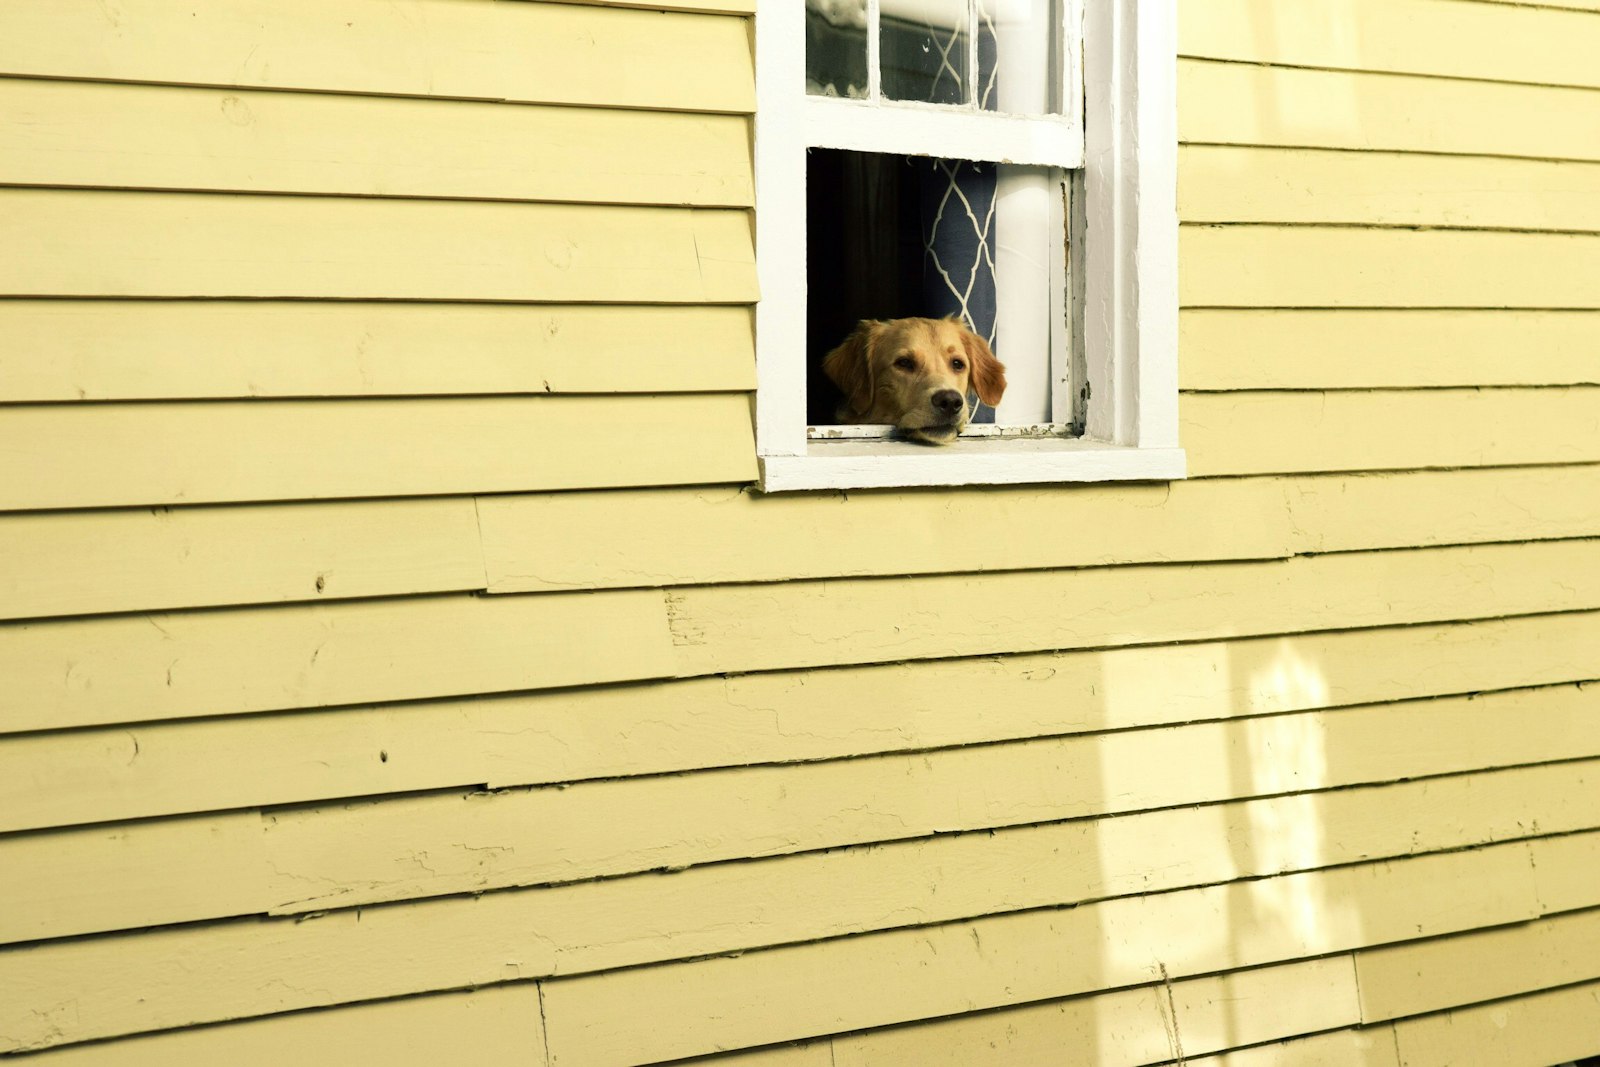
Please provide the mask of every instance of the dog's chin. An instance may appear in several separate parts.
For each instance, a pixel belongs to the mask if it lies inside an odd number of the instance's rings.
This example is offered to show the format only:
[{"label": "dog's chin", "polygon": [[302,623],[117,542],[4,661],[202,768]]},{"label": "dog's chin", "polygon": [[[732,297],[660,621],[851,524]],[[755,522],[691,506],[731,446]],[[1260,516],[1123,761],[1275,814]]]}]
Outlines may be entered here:
[{"label": "dog's chin", "polygon": [[901,427],[906,438],[911,441],[928,445],[948,445],[956,440],[961,427],[957,422],[920,427]]}]

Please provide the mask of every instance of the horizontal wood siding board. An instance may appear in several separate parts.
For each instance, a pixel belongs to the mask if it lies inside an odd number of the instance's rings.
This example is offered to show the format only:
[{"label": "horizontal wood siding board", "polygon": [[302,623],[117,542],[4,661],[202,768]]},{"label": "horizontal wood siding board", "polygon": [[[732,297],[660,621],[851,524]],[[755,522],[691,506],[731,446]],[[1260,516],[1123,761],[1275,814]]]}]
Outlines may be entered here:
[{"label": "horizontal wood siding board", "polygon": [[228,1025],[162,1033],[121,1041],[66,1047],[39,1055],[28,1062],[43,1067],[171,1067],[176,1064],[228,1064],[232,1067],[279,1067],[290,1062],[311,1067],[332,1067],[337,1064],[381,1063],[388,1067],[436,1067],[440,1064],[468,1062],[495,1064],[541,1063],[545,1055],[537,987],[531,982],[482,989],[355,1005],[336,1010],[287,1014]]},{"label": "horizontal wood siding board", "polygon": [[[612,782],[480,796],[449,795],[286,811],[269,815],[266,848],[276,911],[289,912],[596,877],[903,838],[1195,804],[1272,792],[1343,786],[1504,765],[1600,756],[1600,697],[1570,688],[1239,723],[1180,727],[1064,740],[999,745],[852,761]],[[1582,812],[1563,821],[1568,828],[1600,827],[1600,798],[1585,805],[1582,794],[1600,791],[1593,767],[1570,781],[1564,803]],[[1267,751],[1305,754],[1302,763],[1280,755],[1270,770],[1257,768],[1245,782],[1230,781],[1230,768],[1250,766]],[[1340,754],[1339,769],[1321,770],[1326,751]],[[119,863],[111,856],[102,881],[115,881]],[[1519,738],[1502,740],[1514,721]],[[1539,823],[1540,806],[1527,815]]]},{"label": "horizontal wood siding board", "polygon": [[1496,390],[1477,389],[1307,392],[1228,392],[1188,394],[1180,398],[1180,432],[1189,456],[1189,474],[1198,477],[1311,472],[1346,472],[1600,462],[1600,387],[1579,386]]},{"label": "horizontal wood siding board", "polygon": [[[167,725],[0,742],[10,829],[488,782],[501,786],[799,759],[813,759],[1346,703],[1589,678],[1581,652],[1600,624],[1587,615],[1162,649],[869,669],[804,676],[777,675],[570,694]],[[1281,672],[1296,662],[1316,663],[1323,678],[1312,689],[1261,689],[1255,680]],[[877,692],[873,707],[929,706],[918,714],[828,716],[834,698],[848,708],[850,692]],[[962,714],[968,689],[994,696],[1005,714]],[[1185,679],[1187,699],[1167,699],[1155,685],[1137,686],[1141,677]],[[225,737],[236,737],[249,760],[201,759]],[[777,719],[762,730],[744,708],[772,707]],[[592,736],[616,737],[608,746],[589,742],[583,762],[567,755]],[[1105,699],[1101,673],[1119,681],[1115,703]],[[516,727],[531,717],[544,724],[534,736]],[[382,767],[370,760],[374,749],[389,753]]]},{"label": "horizontal wood siding board", "polygon": [[1482,0],[1482,2],[1510,4],[1527,7],[1528,6],[1589,11],[1600,11],[1600,0],[1540,0],[1536,3],[1530,3],[1526,0]]},{"label": "horizontal wood siding board", "polygon": [[728,392],[754,389],[754,325],[748,308],[550,305],[179,301],[0,300],[0,331],[9,351],[0,357],[0,402],[610,393]]},{"label": "horizontal wood siding board", "polygon": [[488,497],[479,501],[491,593],[967,571],[1003,561],[1007,568],[1104,566],[1157,561],[1266,559],[1294,553],[1600,536],[1600,516],[1589,502],[1600,497],[1599,465],[1188,481],[1149,487],[975,490],[957,497],[940,493],[854,493],[819,509],[814,499],[749,495],[736,490],[651,490]]},{"label": "horizontal wood siding board", "polygon": [[1289,68],[1194,60],[1179,60],[1179,137],[1184,142],[1244,145],[1481,155],[1600,161],[1600,97],[1593,89],[1553,88],[1443,78]]},{"label": "horizontal wood siding board", "polygon": [[1192,145],[1180,149],[1179,216],[1187,223],[1280,223],[1584,232],[1600,232],[1600,164],[1460,156]]},{"label": "horizontal wood siding board", "polygon": [[[354,598],[484,589],[504,593],[958,571],[1003,559],[1009,568],[1110,565],[1175,560],[1278,558],[1288,554],[1600,536],[1600,517],[1589,504],[1600,492],[1600,464],[1284,478],[1210,480],[1103,491],[994,490],[956,499],[930,494],[854,494],[819,512],[811,500],[751,496],[734,489],[639,490],[374,501],[171,507],[0,515],[0,616],[22,618]],[[832,546],[825,568],[814,557],[817,538]],[[491,569],[485,575],[480,520]]]},{"label": "horizontal wood siding board", "polygon": [[714,1056],[706,1059],[679,1061],[683,1067],[691,1064],[720,1067],[835,1067],[831,1043],[827,1038],[811,1042],[774,1046]]},{"label": "horizontal wood siding board", "polygon": [[1391,553],[1330,555],[1282,561],[1152,569],[1142,567],[905,579],[864,579],[668,589],[668,608],[682,675],[1205,639],[1233,636],[1584,609],[1600,606],[1600,541],[1573,541]]},{"label": "horizontal wood siding board", "polygon": [[1453,1064],[1470,1063],[1491,1067],[1536,1067],[1582,1059],[1600,1049],[1600,982],[1596,982],[1397,1022],[1394,1027],[1401,1067],[1449,1067]]},{"label": "horizontal wood siding board", "polygon": [[751,303],[757,294],[748,214],[737,210],[583,206],[422,200],[0,189],[0,243],[13,251],[0,265],[0,296],[273,298],[645,303]]},{"label": "horizontal wood siding board", "polygon": [[966,1015],[832,1038],[832,1067],[879,1067],[884,1064],[916,1064],[920,1067],[973,1067],[980,1064],[1047,1064],[1058,1062],[1061,1050],[1097,1050],[1099,1064],[1159,1063],[1180,1054],[1191,1057],[1243,1044],[1358,1023],[1352,963],[1347,955],[1315,960],[1121,990],[1071,999]]},{"label": "horizontal wood siding board", "polygon": [[[485,908],[468,899],[419,907],[341,912],[299,923],[249,921],[210,927],[182,927],[25,947],[0,955],[0,1009],[6,1012],[0,1047],[7,1051],[40,1049],[100,1038],[121,1036],[425,992],[488,985],[547,970],[554,955],[527,926],[500,926],[499,921],[526,922],[529,916],[513,918],[490,897]],[[95,1018],[87,1023],[59,993],[75,987],[93,1006]],[[180,977],[183,968],[169,951],[189,955],[190,977]],[[458,976],[475,970],[481,977],[461,981]],[[13,1012],[30,1020],[13,1027]],[[313,986],[298,985],[301,978],[312,976]],[[163,973],[144,971],[152,963]]]},{"label": "horizontal wood siding board", "polygon": [[759,496],[734,489],[499,496],[479,501],[490,592],[786,580],[796,578],[1083,566],[1172,560],[1271,558],[1284,556],[1293,537],[1279,488],[1268,481],[1054,489],[1026,488],[976,489],[955,497],[943,492],[859,492],[825,502],[809,496]]},{"label": "horizontal wood siding board", "polygon": [[1600,833],[1581,833],[1538,842],[1532,853],[1536,868],[1536,884],[1542,906],[1549,913],[1584,909],[1600,904],[1600,889],[1594,877],[1595,870],[1600,870]]},{"label": "horizontal wood siding board", "polygon": [[1600,614],[1593,613],[1172,646],[743,676],[479,699],[186,721],[0,738],[0,831],[486,784],[493,788],[873,754],[1186,722],[1595,679],[1592,650],[1600,641]]},{"label": "horizontal wood siding board", "polygon": [[[755,943],[812,942],[743,957],[598,974],[586,981],[546,983],[546,1020],[564,1044],[551,1053],[571,1058],[577,1043],[604,1063],[595,1041],[625,1043],[658,1059],[784,1041],[784,1034],[821,1034],[1152,982],[1162,962],[1174,979],[1531,918],[1537,911],[1525,842],[1477,850],[1399,860],[948,924],[937,917],[994,912],[996,898],[1019,902],[1051,888],[1025,875],[1040,864],[1037,855],[1012,879],[998,879],[979,853],[972,878],[948,878],[936,864],[907,882],[879,881],[881,859],[911,845],[835,852],[534,890],[340,911],[303,919],[250,920],[47,943],[0,955],[0,1028],[9,1049],[37,1047],[270,1013],[555,974],[571,974],[748,949]],[[1050,865],[1099,867],[1095,848],[1077,844],[1048,851]],[[818,995],[780,997],[786,980],[828,972]],[[1104,938],[1126,947],[1107,959],[1062,948]],[[605,1035],[593,1012],[631,995],[635,1010],[617,1011]],[[1257,854],[1208,844],[1202,852],[1209,864]],[[839,939],[838,935],[907,924],[908,918],[938,924]],[[975,840],[985,849],[1007,837],[946,837],[920,847]],[[719,1004],[742,1008],[709,1025],[702,1015]],[[1141,844],[1132,846],[1140,883],[1149,872]],[[1297,924],[1289,916],[1309,907],[1318,921]],[[766,1009],[743,1010],[743,999],[763,997]],[[1231,921],[1237,940],[1211,935]],[[745,991],[742,997],[719,986],[725,976]],[[882,980],[885,967],[903,978]]]},{"label": "horizontal wood siding board", "polygon": [[[0,693],[0,733],[387,700],[413,699],[647,678],[1111,647],[1587,610],[1600,606],[1600,540],[1577,540],[1395,552],[1334,554],[1276,562],[777,583],[668,589],[664,599],[671,646],[663,650],[654,635],[634,658],[627,643],[583,644],[590,631],[581,626],[547,649],[574,647],[574,656],[525,663],[517,635],[502,632],[503,620],[539,620],[532,631],[554,640],[564,614],[577,611],[653,634],[661,624],[662,592],[650,590],[481,598],[459,596],[6,624],[0,628],[0,672],[11,681]],[[332,631],[350,650],[318,665],[311,656]],[[378,671],[379,656],[404,660],[406,669]],[[939,627],[906,625],[923,618],[942,620]],[[415,652],[382,651],[394,640]]]},{"label": "horizontal wood siding board", "polygon": [[[956,501],[922,495],[858,494],[840,502],[828,531],[809,503],[750,497],[735,490],[654,490],[481,498],[476,506],[489,545],[492,592],[537,591],[959,570],[974,565],[972,545],[999,552],[987,534],[1004,508],[1007,565],[1082,566],[1171,560],[1175,535],[1187,539],[1186,559],[1275,558],[1286,554],[1600,536],[1600,519],[1588,504],[1600,490],[1600,464],[1180,483],[1148,492],[1133,487],[1075,497],[1005,489],[978,497],[970,514]],[[72,515],[18,513],[0,518],[0,612],[15,618],[481,589],[486,581],[472,499],[432,500],[115,510]],[[817,570],[808,547],[784,539],[808,521],[811,533],[838,547],[828,568]],[[929,529],[948,528],[919,546],[905,540],[907,511],[927,503]],[[1072,542],[1041,533],[1031,544],[1019,530],[1083,528]],[[1094,523],[1073,519],[1078,504],[1095,512]],[[539,576],[521,574],[530,560],[538,560]]]},{"label": "horizontal wood siding board", "polygon": [[[1170,976],[1348,950],[1356,944],[1448,933],[1503,916],[1526,915],[1529,869],[1524,845],[1510,845],[1469,853],[1397,862],[1385,868],[1358,867],[1150,898],[1133,898],[1067,911],[1034,912],[666,966],[648,967],[546,982],[544,998],[550,1063],[612,1067],[1016,1003],[1148,980],[1165,967]],[[1296,887],[1331,903],[1311,906],[1322,921],[1295,925],[1279,912]],[[1119,946],[1108,956],[1075,950],[1088,940]],[[1470,871],[1477,877],[1422,884],[1423,873],[1447,878]]]},{"label": "horizontal wood siding board", "polygon": [[174,8],[158,0],[127,0],[112,19],[92,0],[12,0],[0,19],[0,74],[161,83],[736,112],[754,108],[753,61],[745,19],[552,3],[501,3],[484,0],[408,0],[393,5],[361,0],[229,0],[194,11]]},{"label": "horizontal wood siding board", "polygon": [[673,673],[673,655],[659,591],[622,592],[487,599],[461,595],[4,625],[0,630],[0,674],[9,680],[0,692],[0,732],[65,728],[101,722],[148,720],[479,692],[506,691],[666,676]]},{"label": "horizontal wood siding board", "polygon": [[748,399],[739,393],[683,396],[431,399],[47,405],[0,408],[0,509],[18,510],[395,496],[751,481],[756,473]]},{"label": "horizontal wood siding board", "polygon": [[[552,0],[552,2],[572,2],[600,6],[657,10],[739,14],[751,15],[755,13],[756,0]],[[1577,5],[1588,0],[1572,0]]]},{"label": "horizontal wood siding board", "polygon": [[736,116],[369,97],[355,95],[238,91],[0,78],[0,183],[40,186],[494,199],[665,205],[751,205],[753,192],[748,119]]},{"label": "horizontal wood siding board", "polygon": [[1600,978],[1600,910],[1593,909],[1540,918],[1536,921],[1467,933],[1455,937],[1362,950],[1356,957],[1364,1020],[1374,1022],[1443,1010]]},{"label": "horizontal wood siding board", "polygon": [[1185,266],[1180,283],[1180,300],[1185,307],[1288,308],[1471,308],[1592,309],[1600,306],[1600,288],[1591,283],[1600,273],[1600,235],[1284,226],[1189,226],[1180,231],[1180,254]]},{"label": "horizontal wood siding board", "polygon": [[[270,903],[270,889],[264,877],[268,862],[259,814],[248,811],[165,820],[134,826],[87,828],[61,834],[25,834],[0,837],[0,912],[0,942],[13,943],[99,930],[166,925],[231,914],[258,914]],[[206,860],[197,867],[186,855],[193,848]],[[138,917],[134,922],[117,922],[117,914]],[[217,910],[224,899],[231,902],[227,912]],[[102,879],[113,868],[118,872],[110,882]]]},{"label": "horizontal wood siding board", "polygon": [[1600,499],[1600,464],[1544,468],[1496,468],[1328,476],[1284,480],[1291,519],[1300,536],[1295,548],[1303,552],[1340,551],[1600,535],[1600,511],[1593,502]]},{"label": "horizontal wood siding board", "polygon": [[[1197,884],[1600,826],[1600,778],[1594,760],[1533,767],[1538,762],[1600,756],[1596,701],[1561,690],[1325,713],[833,763],[572,785],[562,789],[366,800],[324,807],[234,814],[0,837],[1,900],[0,943],[267,912],[284,914],[689,867],[699,864],[1053,822],[1041,840],[1072,842],[1090,832],[1101,880],[1032,899],[1037,905],[1062,905],[1149,888],[1137,841],[1159,848],[1165,866]],[[1299,843],[1292,851],[1262,840],[1266,866],[1209,866],[1169,843],[1179,835],[1203,839],[1220,855],[1278,827],[1294,827]],[[1307,789],[1332,790],[1198,814],[1183,807]],[[1018,838],[1020,852],[988,850],[988,860],[1024,869],[1040,839]],[[1120,815],[1113,832],[1089,831],[1061,820]],[[1560,870],[1574,871],[1594,853],[1566,850]],[[1456,776],[1392,787],[1372,786],[1398,777]],[[982,847],[927,850],[954,860]],[[1408,812],[1400,838],[1391,816],[1398,806]],[[1446,736],[1424,759],[1411,754]],[[1518,764],[1528,768],[1484,774],[1484,769]],[[1497,744],[1515,722],[1516,743]],[[1250,768],[1237,782],[1228,769]],[[1331,752],[1337,767],[1320,770]]]},{"label": "horizontal wood siding board", "polygon": [[[1600,50],[1600,22],[1581,13],[1524,5],[1514,7],[1480,3],[1438,3],[1427,0],[1309,0],[1287,9],[1268,0],[1210,0],[1205,5],[1181,7],[1179,49],[1182,56],[1255,63],[1401,73],[1600,88],[1600,74],[1592,59]],[[1505,48],[1508,39],[1529,42],[1529,50]]]},{"label": "horizontal wood siding board", "polygon": [[1387,1026],[1359,1029],[1345,1029],[1277,1043],[1233,1050],[1222,1054],[1183,1061],[1184,1067],[1324,1067],[1333,1063],[1345,1067],[1400,1067],[1393,1034]]},{"label": "horizontal wood siding board", "polygon": [[1600,384],[1600,369],[1592,355],[1600,346],[1600,311],[1443,310],[1321,310],[1189,309],[1180,314],[1180,381],[1185,390],[1248,390],[1383,389]]},{"label": "horizontal wood siding board", "polygon": [[485,585],[481,546],[473,499],[459,497],[375,502],[145,509],[0,515],[0,616],[21,618],[475,590]]}]

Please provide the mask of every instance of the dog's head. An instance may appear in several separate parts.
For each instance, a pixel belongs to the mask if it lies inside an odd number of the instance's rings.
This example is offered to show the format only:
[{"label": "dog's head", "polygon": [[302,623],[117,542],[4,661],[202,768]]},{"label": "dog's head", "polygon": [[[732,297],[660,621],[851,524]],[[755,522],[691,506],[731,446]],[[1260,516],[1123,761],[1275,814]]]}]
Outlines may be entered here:
[{"label": "dog's head", "polygon": [[967,397],[970,390],[991,407],[1000,401],[1006,386],[1004,370],[987,343],[955,319],[908,318],[889,321],[864,321],[823,360],[823,370],[845,396],[839,415],[841,422],[890,423],[903,430],[910,439],[932,444],[951,443],[968,421]]}]

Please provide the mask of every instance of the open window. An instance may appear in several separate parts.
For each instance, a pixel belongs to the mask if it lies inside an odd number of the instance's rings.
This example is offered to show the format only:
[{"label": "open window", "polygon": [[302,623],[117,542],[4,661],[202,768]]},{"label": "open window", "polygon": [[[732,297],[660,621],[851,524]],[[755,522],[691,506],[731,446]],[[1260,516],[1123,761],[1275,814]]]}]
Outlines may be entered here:
[{"label": "open window", "polygon": [[[759,380],[757,434],[765,490],[1182,477],[1184,462],[1176,441],[1175,11],[1170,0],[1064,0],[761,0],[757,17],[757,251],[764,295],[757,312]],[[968,398],[969,421],[956,443],[937,448],[902,440],[889,425],[852,421],[821,361],[862,320],[954,317],[987,342],[1006,365],[1007,389],[993,406]]]}]

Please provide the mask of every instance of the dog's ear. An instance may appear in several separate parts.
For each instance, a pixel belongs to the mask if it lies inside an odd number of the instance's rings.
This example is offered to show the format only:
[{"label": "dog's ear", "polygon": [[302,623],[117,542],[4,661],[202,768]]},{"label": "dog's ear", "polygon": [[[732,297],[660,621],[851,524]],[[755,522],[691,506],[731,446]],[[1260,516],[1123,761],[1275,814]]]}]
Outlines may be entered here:
[{"label": "dog's ear", "polygon": [[871,354],[885,323],[862,319],[843,343],[828,353],[822,364],[823,371],[845,396],[848,407],[856,416],[864,416],[872,410],[875,396],[875,379],[871,364]]},{"label": "dog's ear", "polygon": [[992,407],[999,403],[1006,388],[1005,367],[995,356],[987,342],[963,324],[961,328],[962,339],[969,362],[971,383],[980,400]]}]

